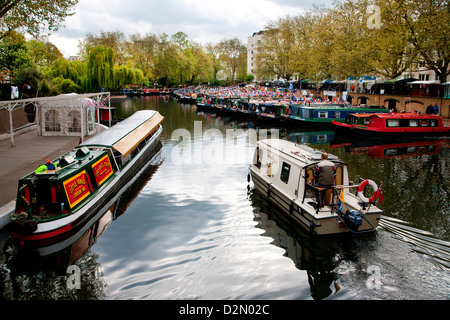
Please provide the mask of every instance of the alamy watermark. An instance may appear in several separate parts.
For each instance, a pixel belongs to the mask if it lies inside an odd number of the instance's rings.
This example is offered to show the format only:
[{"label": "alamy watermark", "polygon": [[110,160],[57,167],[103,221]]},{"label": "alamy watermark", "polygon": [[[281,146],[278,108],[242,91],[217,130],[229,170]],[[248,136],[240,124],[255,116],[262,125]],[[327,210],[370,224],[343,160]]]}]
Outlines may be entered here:
[{"label": "alamy watermark", "polygon": [[171,153],[171,160],[176,164],[198,164],[209,165],[232,164],[249,164],[254,155],[256,143],[256,141],[270,138],[279,139],[279,129],[226,129],[225,135],[221,130],[214,128],[203,130],[202,121],[195,121],[194,126],[193,135],[189,130],[182,128],[174,130],[171,136],[171,141],[176,143]]},{"label": "alamy watermark", "polygon": [[375,5],[369,5],[366,10],[366,14],[370,15],[367,20],[367,28],[372,30],[373,29],[380,29],[381,27],[381,11],[379,6]]},{"label": "alamy watermark", "polygon": [[67,268],[66,273],[69,275],[66,282],[68,290],[80,289],[81,287],[81,271],[79,266],[75,265],[71,265]]},{"label": "alamy watermark", "polygon": [[380,289],[381,287],[381,270],[379,266],[375,265],[369,265],[367,269],[367,274],[369,274],[369,276],[366,281],[366,287],[369,289]]}]

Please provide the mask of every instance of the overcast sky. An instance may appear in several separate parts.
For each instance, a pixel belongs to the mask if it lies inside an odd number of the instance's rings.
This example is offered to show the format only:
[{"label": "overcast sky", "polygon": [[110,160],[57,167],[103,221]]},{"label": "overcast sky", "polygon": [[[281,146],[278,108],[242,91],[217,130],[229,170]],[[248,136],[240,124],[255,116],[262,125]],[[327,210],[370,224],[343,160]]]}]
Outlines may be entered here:
[{"label": "overcast sky", "polygon": [[165,33],[170,36],[180,31],[186,33],[190,39],[204,44],[208,42],[217,43],[224,39],[238,38],[246,45],[247,38],[255,32],[262,30],[268,22],[288,15],[293,16],[312,8],[314,4],[331,6],[332,0],[130,0],[79,0],[74,15],[67,18],[58,32],[52,34],[49,40],[67,57],[78,54],[78,40],[83,40],[88,32],[98,36],[101,31],[121,31],[127,36],[134,33],[154,33],[158,34]]}]

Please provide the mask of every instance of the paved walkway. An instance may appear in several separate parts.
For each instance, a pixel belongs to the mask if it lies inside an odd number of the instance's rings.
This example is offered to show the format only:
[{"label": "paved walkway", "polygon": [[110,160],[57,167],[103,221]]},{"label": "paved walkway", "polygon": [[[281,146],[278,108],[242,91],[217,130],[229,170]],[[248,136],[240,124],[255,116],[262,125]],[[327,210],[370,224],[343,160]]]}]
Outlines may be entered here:
[{"label": "paved walkway", "polygon": [[18,180],[29,173],[36,170],[40,165],[45,164],[47,158],[53,160],[62,154],[71,150],[79,143],[80,137],[57,136],[53,137],[43,136],[38,136],[36,127],[20,131],[14,133],[14,146],[11,146],[11,139],[8,137],[0,141],[0,216],[14,206],[18,184]]}]

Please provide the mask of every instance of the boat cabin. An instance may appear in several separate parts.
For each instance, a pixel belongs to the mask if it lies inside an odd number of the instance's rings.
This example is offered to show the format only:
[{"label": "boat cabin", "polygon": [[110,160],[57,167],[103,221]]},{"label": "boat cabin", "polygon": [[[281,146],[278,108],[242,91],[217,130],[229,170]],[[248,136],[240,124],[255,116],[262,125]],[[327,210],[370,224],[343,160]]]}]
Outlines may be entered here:
[{"label": "boat cabin", "polygon": [[164,118],[157,112],[149,109],[137,112],[125,120],[84,142],[71,151],[50,162],[52,170],[38,170],[22,178],[19,182],[15,213],[28,212],[41,217],[41,221],[51,220],[56,217],[60,218],[76,211],[80,208],[102,189],[105,184],[127,167],[131,166],[133,161],[157,131],[161,131],[160,124]]},{"label": "boat cabin", "polygon": [[[259,168],[261,173],[265,173],[265,175],[271,184],[275,185],[288,195],[294,196],[304,202],[309,199],[315,201],[316,197],[313,182],[314,171],[316,166],[321,160],[321,156],[322,152],[304,145],[295,144],[284,140],[273,140],[269,139],[260,142],[264,147],[257,146],[253,161],[256,167]],[[328,160],[334,163],[336,167],[336,185],[349,185],[348,173],[346,164],[333,155],[329,154]],[[326,202],[330,203],[331,197],[331,189],[326,198]]]},{"label": "boat cabin", "polygon": [[[327,187],[316,186],[314,182],[314,174],[316,167],[321,161],[322,152],[305,145],[300,145],[286,140],[272,139],[258,141],[250,169],[250,174],[256,189],[281,208],[283,212],[312,234],[331,234],[349,232],[357,233],[374,231],[378,224],[382,211],[374,205],[374,201],[382,197],[381,189],[371,180],[365,180],[359,185],[354,185],[349,181],[348,165],[335,156],[328,153],[328,160],[334,164],[336,176],[334,185]],[[369,198],[364,197],[364,190],[367,184],[374,190],[374,194]],[[349,191],[358,187],[358,196]]]},{"label": "boat cabin", "polygon": [[384,128],[437,128],[440,124],[442,127],[442,118],[438,116],[430,115],[421,115],[417,113],[394,113],[396,114],[379,115],[375,114],[370,116],[370,120],[368,125],[371,127]]}]

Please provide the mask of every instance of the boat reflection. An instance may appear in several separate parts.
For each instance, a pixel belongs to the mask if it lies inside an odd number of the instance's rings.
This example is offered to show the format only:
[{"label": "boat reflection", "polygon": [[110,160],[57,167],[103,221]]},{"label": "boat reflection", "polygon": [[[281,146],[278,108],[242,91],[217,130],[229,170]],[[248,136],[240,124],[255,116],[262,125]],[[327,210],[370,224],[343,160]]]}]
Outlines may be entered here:
[{"label": "boat reflection", "polygon": [[[253,207],[254,216],[254,220],[258,222],[257,227],[265,231],[262,235],[273,239],[273,244],[285,250],[285,256],[290,258],[298,269],[306,271],[310,288],[311,297],[316,300],[321,300],[333,296],[340,291],[338,275],[335,271],[338,266],[339,262],[335,257],[341,255],[339,245],[335,244],[346,240],[339,239],[332,235],[319,237],[311,236],[300,227],[293,223],[272,204],[269,203],[264,196],[255,187],[249,191],[249,197]],[[368,233],[365,237],[371,237]]]},{"label": "boat reflection", "polygon": [[[162,145],[160,141],[158,148],[160,148],[150,162],[128,183],[100,210],[80,229],[75,233],[60,241],[49,245],[37,247],[27,246],[21,246],[11,241],[9,245],[13,252],[7,259],[6,263],[14,289],[8,295],[13,299],[62,299],[98,299],[104,297],[103,290],[105,286],[101,278],[101,267],[97,260],[97,255],[89,250],[106,230],[109,224],[125,213],[128,207],[138,195],[142,189],[152,177],[162,163],[161,152]],[[72,291],[67,288],[68,267],[75,264],[80,267],[81,275],[81,290]],[[48,290],[50,284],[53,289]],[[31,290],[33,297],[29,294]]]},{"label": "boat reflection", "polygon": [[369,156],[376,159],[387,158],[403,158],[437,154],[444,146],[449,144],[450,140],[448,139],[436,139],[413,141],[405,141],[399,140],[394,142],[386,143],[386,141],[372,141],[354,140],[339,138],[334,140],[330,143],[332,148],[344,147],[345,151],[352,154],[356,154],[365,153]]}]

